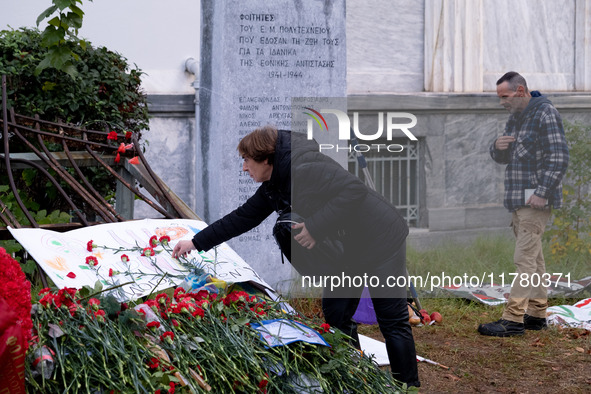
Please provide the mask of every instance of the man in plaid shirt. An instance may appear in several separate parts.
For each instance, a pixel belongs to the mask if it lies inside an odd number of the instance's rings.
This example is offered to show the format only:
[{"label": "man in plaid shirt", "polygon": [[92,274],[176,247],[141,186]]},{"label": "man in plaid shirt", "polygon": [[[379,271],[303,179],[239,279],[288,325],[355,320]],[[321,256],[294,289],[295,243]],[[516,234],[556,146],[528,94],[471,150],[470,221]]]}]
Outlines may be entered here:
[{"label": "man in plaid shirt", "polygon": [[497,93],[501,103],[511,114],[506,126],[504,134],[493,142],[490,148],[491,157],[497,162],[506,165],[504,186],[505,190],[504,205],[512,214],[512,224],[516,240],[514,262],[519,275],[513,283],[509,299],[501,319],[495,322],[479,325],[478,330],[483,335],[504,337],[516,335],[523,335],[526,329],[539,330],[546,327],[547,283],[541,238],[551,213],[551,207],[560,208],[562,201],[562,179],[567,169],[569,157],[561,116],[549,100],[536,91],[529,92],[525,79],[517,72],[508,72],[497,81]]}]

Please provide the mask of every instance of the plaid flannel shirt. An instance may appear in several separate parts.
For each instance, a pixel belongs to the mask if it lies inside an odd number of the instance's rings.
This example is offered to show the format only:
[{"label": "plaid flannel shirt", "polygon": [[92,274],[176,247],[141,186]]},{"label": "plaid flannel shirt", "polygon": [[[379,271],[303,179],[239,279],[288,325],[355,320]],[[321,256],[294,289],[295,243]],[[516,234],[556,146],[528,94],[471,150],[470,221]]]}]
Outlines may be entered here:
[{"label": "plaid flannel shirt", "polygon": [[502,151],[495,148],[496,138],[490,148],[491,157],[498,163],[507,164],[504,183],[505,188],[504,205],[511,212],[525,206],[525,189],[535,189],[534,195],[547,199],[549,205],[555,208],[560,208],[562,203],[562,179],[568,167],[569,154],[561,117],[559,113],[549,100],[543,97],[532,97],[527,107],[523,112],[511,115],[506,125],[504,135],[515,137],[515,141],[511,143],[508,149]]}]

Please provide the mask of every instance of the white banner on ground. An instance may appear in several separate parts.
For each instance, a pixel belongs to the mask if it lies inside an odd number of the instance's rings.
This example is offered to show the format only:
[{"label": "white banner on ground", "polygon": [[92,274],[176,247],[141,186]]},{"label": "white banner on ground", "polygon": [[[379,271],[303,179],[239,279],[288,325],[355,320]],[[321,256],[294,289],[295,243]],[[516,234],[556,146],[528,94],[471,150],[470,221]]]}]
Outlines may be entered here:
[{"label": "white banner on ground", "polygon": [[[158,253],[152,257],[141,256],[140,251],[128,252],[135,247],[144,248],[149,246],[150,237],[156,235],[158,239],[166,235],[171,238],[169,250],[180,240],[189,240],[198,232],[208,225],[203,221],[184,219],[145,219],[141,220],[96,225],[61,233],[42,229],[23,228],[19,229],[9,228],[12,235],[26,250],[59,288],[68,287],[80,288],[86,285],[92,287],[98,279],[107,287],[128,282],[134,282],[122,287],[118,297],[121,301],[139,298],[153,291],[165,289],[180,283],[193,267],[198,267],[218,278],[229,283],[252,282],[270,289],[269,285],[235,252],[225,243],[207,252],[198,253],[194,251],[189,255],[187,263],[193,266],[182,265],[160,246],[154,249]],[[91,268],[86,262],[87,256],[94,256],[98,262],[97,268]],[[92,241],[101,247],[94,248],[92,252],[87,251],[87,242]],[[125,263],[120,259],[124,253],[129,257],[129,262]],[[121,274],[109,276],[110,269]],[[168,276],[158,284],[165,272]]]}]

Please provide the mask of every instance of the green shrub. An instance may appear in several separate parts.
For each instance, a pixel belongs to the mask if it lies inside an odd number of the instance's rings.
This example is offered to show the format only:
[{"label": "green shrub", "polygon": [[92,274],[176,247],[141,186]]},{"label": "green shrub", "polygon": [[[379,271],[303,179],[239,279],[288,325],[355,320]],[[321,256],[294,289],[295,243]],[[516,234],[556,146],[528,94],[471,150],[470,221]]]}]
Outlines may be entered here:
[{"label": "green shrub", "polygon": [[145,94],[141,90],[141,71],[136,68],[130,69],[126,59],[120,55],[103,47],[95,48],[89,45],[71,47],[79,59],[74,65],[77,72],[75,77],[56,68],[45,68],[36,76],[36,69],[49,50],[43,45],[40,30],[23,28],[19,30],[5,30],[0,32],[0,75],[7,75],[8,105],[14,108],[17,113],[30,116],[38,115],[45,120],[54,121],[58,120],[102,131],[107,127],[118,132],[133,131],[137,133],[148,128],[148,117]]},{"label": "green shrub", "polygon": [[591,256],[591,126],[567,123],[565,128],[570,155],[569,167],[563,182],[563,207],[553,211],[553,221],[551,230],[545,232],[545,238],[550,241],[551,255],[557,258],[568,258],[573,259],[582,258],[586,259]]}]

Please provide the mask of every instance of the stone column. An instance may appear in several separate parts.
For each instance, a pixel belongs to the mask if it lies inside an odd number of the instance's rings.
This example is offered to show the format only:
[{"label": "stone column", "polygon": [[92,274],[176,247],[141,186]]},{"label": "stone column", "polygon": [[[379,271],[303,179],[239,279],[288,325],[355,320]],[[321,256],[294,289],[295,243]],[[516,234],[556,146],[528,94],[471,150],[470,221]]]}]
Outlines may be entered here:
[{"label": "stone column", "polygon": [[580,91],[591,91],[591,0],[576,0],[575,9],[576,7],[575,24],[575,90]]},{"label": "stone column", "polygon": [[426,91],[435,92],[481,92],[483,88],[482,17],[482,0],[425,0],[425,77],[424,86]]},{"label": "stone column", "polygon": [[[260,185],[254,183],[247,173],[241,172],[242,162],[236,149],[241,138],[255,129],[272,123],[280,129],[291,129],[292,112],[291,101],[293,97],[346,97],[345,0],[280,0],[274,1],[202,0],[202,34],[199,121],[199,137],[197,143],[197,169],[201,174],[201,182],[197,181],[198,213],[209,222],[215,221],[244,203]],[[278,288],[285,288],[285,281],[291,277],[291,269],[288,263],[282,266],[279,250],[272,236],[272,227],[276,217],[274,213],[259,227],[230,241],[229,245],[269,283]]]}]

